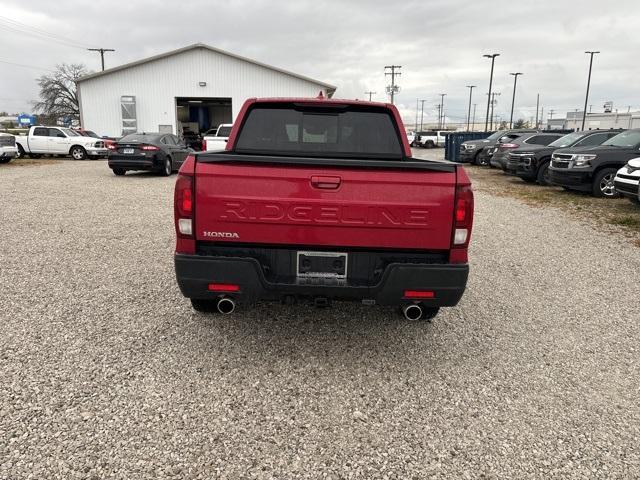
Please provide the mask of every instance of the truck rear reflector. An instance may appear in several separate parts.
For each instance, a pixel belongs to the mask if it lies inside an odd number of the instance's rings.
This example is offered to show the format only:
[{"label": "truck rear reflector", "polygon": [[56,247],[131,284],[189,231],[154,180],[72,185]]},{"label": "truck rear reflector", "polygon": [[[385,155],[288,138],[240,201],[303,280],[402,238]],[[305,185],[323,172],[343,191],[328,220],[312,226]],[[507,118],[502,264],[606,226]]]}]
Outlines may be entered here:
[{"label": "truck rear reflector", "polygon": [[233,284],[228,284],[212,283],[208,285],[208,291],[227,292],[238,292],[240,289],[239,285]]},{"label": "truck rear reflector", "polygon": [[410,299],[416,299],[435,298],[435,293],[432,291],[410,290],[405,290],[404,293],[404,297]]}]

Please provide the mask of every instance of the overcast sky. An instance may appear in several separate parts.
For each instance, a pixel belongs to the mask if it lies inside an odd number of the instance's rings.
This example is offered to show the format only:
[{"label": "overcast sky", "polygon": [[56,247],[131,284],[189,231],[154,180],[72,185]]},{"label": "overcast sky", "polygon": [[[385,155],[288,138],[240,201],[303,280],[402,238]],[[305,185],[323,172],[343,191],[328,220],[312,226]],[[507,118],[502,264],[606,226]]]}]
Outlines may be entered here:
[{"label": "overcast sky", "polygon": [[[513,81],[508,72],[524,72],[518,80],[515,117],[528,119],[535,115],[536,93],[540,93],[545,113],[554,108],[556,117],[576,108],[582,109],[588,68],[587,50],[601,50],[595,58],[590,99],[594,111],[599,111],[608,99],[621,111],[639,109],[640,37],[636,32],[640,22],[640,1],[634,0],[531,1],[429,0],[416,1],[240,0],[215,1],[97,0],[1,0],[0,23],[0,110],[29,112],[38,92],[35,78],[61,63],[85,63],[90,70],[100,70],[99,54],[84,50],[89,47],[115,48],[117,52],[106,54],[107,68],[197,42],[201,42],[337,85],[336,97],[363,98],[365,91],[377,91],[373,99],[385,101],[384,65],[402,65],[401,90],[396,101],[406,121],[414,119],[417,98],[425,99],[425,118],[433,119],[440,93],[446,93],[445,110],[449,122],[464,122],[468,99],[467,85],[477,85],[473,103],[478,103],[477,118],[484,117],[490,62],[481,55],[498,51],[493,89],[501,93],[495,114],[508,120]],[[48,31],[71,40],[68,44],[45,38]],[[33,27],[25,28],[6,22],[6,18]],[[11,65],[6,61],[31,67]]]}]

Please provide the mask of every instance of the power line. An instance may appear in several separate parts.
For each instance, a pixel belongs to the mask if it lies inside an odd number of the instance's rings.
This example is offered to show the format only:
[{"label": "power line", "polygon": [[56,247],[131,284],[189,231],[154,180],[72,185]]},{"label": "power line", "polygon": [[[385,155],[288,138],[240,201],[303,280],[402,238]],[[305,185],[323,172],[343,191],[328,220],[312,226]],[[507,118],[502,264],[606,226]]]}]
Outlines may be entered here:
[{"label": "power line", "polygon": [[82,49],[92,45],[83,44],[72,39],[67,38],[57,34],[52,33],[36,27],[31,26],[4,16],[0,16],[0,26],[19,33],[23,35],[30,35],[41,40],[58,43],[67,46]]},{"label": "power line", "polygon": [[11,62],[10,61],[0,60],[0,63],[3,63],[20,67],[41,70],[50,72],[54,72],[54,70],[36,66],[23,64]]}]

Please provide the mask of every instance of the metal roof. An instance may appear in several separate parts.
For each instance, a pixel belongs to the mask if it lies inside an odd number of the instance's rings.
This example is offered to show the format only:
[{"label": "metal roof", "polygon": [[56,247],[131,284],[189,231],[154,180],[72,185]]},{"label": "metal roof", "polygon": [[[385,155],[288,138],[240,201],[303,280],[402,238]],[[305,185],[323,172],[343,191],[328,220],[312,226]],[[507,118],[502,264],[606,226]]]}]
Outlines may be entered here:
[{"label": "metal roof", "polygon": [[126,69],[165,58],[183,53],[192,50],[200,48],[241,60],[290,76],[326,87],[329,96],[333,94],[337,88],[336,86],[323,82],[260,62],[229,52],[201,43],[197,43],[188,46],[132,62],[115,67],[99,72],[84,76],[78,79],[77,83],[114,73]]}]

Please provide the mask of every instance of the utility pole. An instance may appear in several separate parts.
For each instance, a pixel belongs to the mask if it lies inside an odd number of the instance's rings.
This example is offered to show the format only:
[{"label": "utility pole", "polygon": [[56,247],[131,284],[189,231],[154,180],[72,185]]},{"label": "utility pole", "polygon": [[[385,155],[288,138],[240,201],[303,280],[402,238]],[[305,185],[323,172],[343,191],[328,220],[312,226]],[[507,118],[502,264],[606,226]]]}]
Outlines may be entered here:
[{"label": "utility pole", "polygon": [[510,73],[510,75],[514,76],[514,83],[512,101],[510,119],[510,128],[513,128],[513,116],[515,99],[516,91],[517,80],[518,76],[524,74],[521,72],[513,72],[515,73]]},{"label": "utility pole", "polygon": [[441,118],[441,105],[439,104],[437,104],[436,107],[438,110],[438,129],[439,129]]},{"label": "utility pole", "polygon": [[475,131],[475,127],[476,111],[477,104],[473,104],[473,119],[472,123],[474,131]]},{"label": "utility pole", "polygon": [[553,115],[555,111],[554,109],[550,109],[550,119],[553,119]]},{"label": "utility pole", "polygon": [[491,110],[490,121],[490,129],[493,130],[494,118],[494,111],[495,105],[497,102],[497,100],[495,100],[495,97],[500,95],[500,93],[498,92],[493,92],[490,97]]},{"label": "utility pole", "polygon": [[538,129],[539,121],[539,115],[538,117],[539,109],[539,102],[540,96],[538,92],[537,96],[536,107],[536,116],[535,129]]},{"label": "utility pole", "polygon": [[[391,104],[394,104],[394,97],[397,88],[395,84],[395,77],[402,74],[398,71],[403,67],[398,65],[392,65],[388,66],[385,66],[385,76],[391,76],[391,87],[387,87],[390,94],[390,100]],[[388,69],[391,72],[387,72]]]},{"label": "utility pole", "polygon": [[593,105],[594,104],[589,105],[589,113],[592,113],[592,109]]},{"label": "utility pole", "polygon": [[444,127],[444,97],[448,94],[444,93],[442,93],[438,95],[442,96],[441,97],[440,107],[439,112],[440,110],[439,125],[439,129],[443,129]]},{"label": "utility pole", "polygon": [[368,92],[363,92],[367,95],[369,95],[369,101],[373,100],[372,99],[372,95],[378,93],[374,91],[366,91]]},{"label": "utility pole", "polygon": [[89,48],[86,50],[91,51],[95,51],[100,53],[101,57],[101,61],[102,71],[104,71],[105,70],[104,55],[105,52],[112,52],[116,51],[114,49],[96,48]]},{"label": "utility pole", "polygon": [[425,100],[423,99],[424,100],[420,100],[421,104],[421,108],[420,127],[420,131],[424,130],[423,129],[423,124],[424,108],[424,104]]},{"label": "utility pole", "polygon": [[416,112],[415,121],[414,130],[417,134],[418,130],[418,109],[419,99],[416,99]]},{"label": "utility pole", "polygon": [[469,102],[468,106],[467,125],[467,131],[470,131],[470,124],[471,110],[472,94],[473,88],[477,87],[474,85],[468,85],[465,87],[469,88]]},{"label": "utility pole", "polygon": [[630,109],[631,107],[629,104],[627,111],[627,113],[630,113]]},{"label": "utility pole", "polygon": [[482,56],[486,58],[491,58],[491,68],[489,89],[486,114],[485,121],[485,132],[489,130],[487,129],[489,117],[489,111],[491,100],[492,81],[493,77],[495,58],[501,54],[498,53],[491,54],[486,54]]},{"label": "utility pole", "polygon": [[594,54],[601,53],[598,51],[586,51],[585,53],[590,54],[590,59],[588,76],[587,87],[585,98],[584,110],[583,113],[582,126],[581,130],[584,131],[586,119],[586,112],[588,101],[590,85],[591,75],[592,71],[593,59]]},{"label": "utility pole", "polygon": [[541,109],[540,121],[540,125],[541,127],[544,121],[544,106],[542,106]]}]

